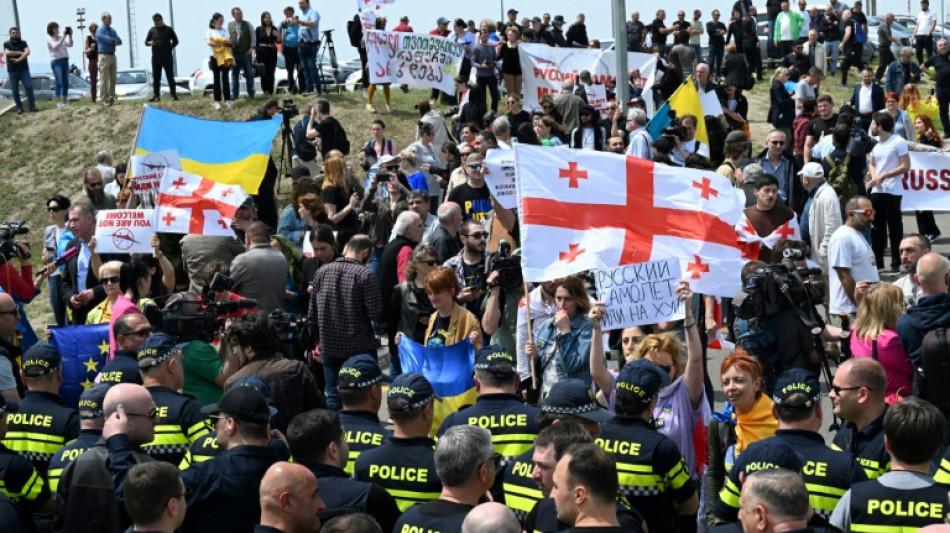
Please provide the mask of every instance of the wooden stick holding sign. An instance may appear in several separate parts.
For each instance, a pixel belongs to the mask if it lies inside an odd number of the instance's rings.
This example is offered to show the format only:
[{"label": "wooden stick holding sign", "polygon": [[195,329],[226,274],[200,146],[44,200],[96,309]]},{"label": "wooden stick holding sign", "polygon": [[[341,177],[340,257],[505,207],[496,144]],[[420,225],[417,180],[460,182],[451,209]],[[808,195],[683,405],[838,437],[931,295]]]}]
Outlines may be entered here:
[{"label": "wooden stick holding sign", "polygon": [[[527,334],[529,342],[534,343],[530,305],[530,299],[529,284],[524,281],[525,304],[525,308],[527,323]],[[535,370],[536,352],[534,356],[529,358],[529,367],[531,372],[532,386],[533,389],[537,390],[538,386],[538,379]]]}]

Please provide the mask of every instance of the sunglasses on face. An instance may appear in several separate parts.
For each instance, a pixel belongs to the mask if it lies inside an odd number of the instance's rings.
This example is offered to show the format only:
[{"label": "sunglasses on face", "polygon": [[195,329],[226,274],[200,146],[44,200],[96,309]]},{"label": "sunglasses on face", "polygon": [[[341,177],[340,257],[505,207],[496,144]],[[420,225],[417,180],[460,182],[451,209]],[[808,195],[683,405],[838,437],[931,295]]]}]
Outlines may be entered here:
[{"label": "sunglasses on face", "polygon": [[112,276],[110,277],[106,277],[101,279],[100,281],[104,284],[118,284],[121,277],[117,276]]},{"label": "sunglasses on face", "polygon": [[471,164],[467,165],[469,169],[477,170],[481,169],[482,165],[480,163],[478,164]]},{"label": "sunglasses on face", "polygon": [[425,260],[421,262],[427,266],[434,267],[440,264],[441,263],[437,260]]},{"label": "sunglasses on face", "polygon": [[471,238],[482,239],[484,239],[488,237],[488,232],[475,232],[464,236]]},{"label": "sunglasses on face", "polygon": [[873,209],[866,209],[864,210],[849,210],[848,212],[851,214],[861,214],[865,216],[865,217],[869,217],[875,214],[876,211]]},{"label": "sunglasses on face", "polygon": [[770,141],[770,144],[778,146],[783,146],[786,144],[785,141]]},{"label": "sunglasses on face", "polygon": [[142,329],[130,332],[126,335],[132,335],[143,338],[148,336],[152,334],[153,330],[150,326]]},{"label": "sunglasses on face", "polygon": [[63,209],[57,206],[53,206],[55,207],[47,207],[47,211],[51,213],[55,212],[59,212]]},{"label": "sunglasses on face", "polygon": [[158,411],[157,407],[152,409],[146,413],[133,413],[125,412],[126,416],[131,417],[140,417],[147,418],[155,421],[158,417]]}]

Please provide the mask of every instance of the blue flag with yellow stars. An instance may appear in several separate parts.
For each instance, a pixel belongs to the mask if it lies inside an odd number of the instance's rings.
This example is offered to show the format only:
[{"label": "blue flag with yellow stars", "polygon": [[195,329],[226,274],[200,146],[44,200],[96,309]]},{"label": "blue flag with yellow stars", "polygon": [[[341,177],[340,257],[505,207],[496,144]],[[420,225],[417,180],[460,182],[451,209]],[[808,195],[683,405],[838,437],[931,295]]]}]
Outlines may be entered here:
[{"label": "blue flag with yellow stars", "polygon": [[58,350],[63,359],[62,366],[63,383],[60,392],[67,404],[73,408],[77,407],[79,398],[83,390],[94,385],[96,376],[108,361],[109,349],[109,324],[98,324],[96,325],[81,325],[57,327],[51,328],[52,336],[49,343]]}]

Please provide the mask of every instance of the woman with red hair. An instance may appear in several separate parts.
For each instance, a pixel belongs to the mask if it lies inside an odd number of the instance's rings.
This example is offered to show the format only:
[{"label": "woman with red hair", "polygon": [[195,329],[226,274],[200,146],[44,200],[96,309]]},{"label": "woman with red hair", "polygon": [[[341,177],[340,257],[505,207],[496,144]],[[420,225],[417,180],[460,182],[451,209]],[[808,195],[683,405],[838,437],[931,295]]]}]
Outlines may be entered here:
[{"label": "woman with red hair", "polygon": [[430,347],[438,347],[451,345],[469,339],[476,351],[481,347],[482,336],[480,323],[477,317],[462,306],[458,305],[454,300],[462,289],[454,270],[448,267],[437,267],[427,276],[425,282],[425,289],[432,307],[436,309],[429,319],[424,344]]},{"label": "woman with red hair", "polygon": [[726,397],[726,406],[723,411],[714,413],[709,425],[708,440],[709,465],[706,481],[706,510],[707,522],[711,525],[713,521],[713,510],[726,476],[736,459],[751,443],[774,435],[779,424],[772,413],[773,402],[764,393],[763,369],[761,363],[742,348],[737,348],[736,352],[724,359],[721,365],[721,379],[722,389]]}]

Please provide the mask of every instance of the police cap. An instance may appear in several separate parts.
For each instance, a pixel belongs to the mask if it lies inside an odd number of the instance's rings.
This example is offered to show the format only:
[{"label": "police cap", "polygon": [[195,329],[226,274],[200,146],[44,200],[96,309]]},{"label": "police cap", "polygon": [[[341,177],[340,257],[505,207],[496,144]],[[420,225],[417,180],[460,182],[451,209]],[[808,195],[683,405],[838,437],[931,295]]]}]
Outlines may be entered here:
[{"label": "police cap", "polygon": [[376,359],[371,354],[361,354],[349,358],[344,362],[340,369],[338,376],[338,387],[346,389],[355,389],[368,387],[382,381],[391,382],[392,380],[382,372]]},{"label": "police cap", "polygon": [[763,470],[785,469],[795,472],[800,473],[805,464],[804,459],[790,446],[779,438],[773,437],[757,441],[748,446],[741,454],[741,472],[747,476],[756,471]]},{"label": "police cap", "polygon": [[615,386],[617,393],[632,393],[645,403],[656,397],[661,389],[670,382],[668,374],[664,372],[654,363],[647,359],[639,359],[625,365],[619,372]]},{"label": "police cap", "polygon": [[25,375],[29,377],[37,377],[53,373],[61,366],[62,358],[57,349],[48,344],[35,344],[22,356],[22,369]]},{"label": "police cap", "polygon": [[560,415],[572,415],[577,416],[600,423],[608,420],[613,416],[598,404],[592,391],[581,379],[571,378],[555,383],[542,401],[541,408],[542,412]]},{"label": "police cap", "polygon": [[[818,378],[814,373],[803,369],[789,369],[777,378],[773,400],[776,405],[786,408],[800,408],[805,409],[813,407],[820,399],[820,386]],[[807,397],[805,401],[798,400],[790,403],[789,399],[799,393]]]},{"label": "police cap", "polygon": [[138,353],[138,365],[140,369],[146,369],[156,366],[175,353],[183,349],[189,343],[176,343],[172,337],[165,333],[159,332],[147,337],[140,347]]},{"label": "police cap", "polygon": [[437,397],[429,380],[419,373],[412,372],[399,375],[393,379],[387,399],[388,408],[392,412],[408,412],[424,406]]},{"label": "police cap", "polygon": [[486,371],[498,377],[510,377],[516,372],[517,366],[515,358],[501,345],[490,345],[481,349],[475,358],[474,369]]},{"label": "police cap", "polygon": [[266,401],[270,402],[272,398],[272,394],[271,390],[265,381],[260,377],[256,375],[248,375],[237,380],[231,384],[228,388],[229,389],[242,386],[246,387],[250,387],[255,389],[262,394]]},{"label": "police cap", "polygon": [[215,414],[222,413],[240,422],[264,425],[268,423],[272,415],[276,414],[277,410],[269,406],[262,393],[253,387],[247,386],[232,386],[223,394],[218,402],[201,408],[201,412],[205,414]]},{"label": "police cap", "polygon": [[111,386],[109,383],[99,383],[84,390],[80,396],[78,406],[79,415],[81,419],[92,419],[103,416],[103,405],[106,394]]}]

